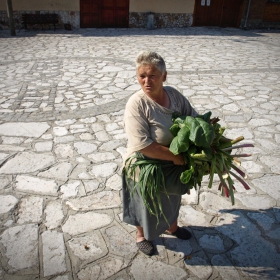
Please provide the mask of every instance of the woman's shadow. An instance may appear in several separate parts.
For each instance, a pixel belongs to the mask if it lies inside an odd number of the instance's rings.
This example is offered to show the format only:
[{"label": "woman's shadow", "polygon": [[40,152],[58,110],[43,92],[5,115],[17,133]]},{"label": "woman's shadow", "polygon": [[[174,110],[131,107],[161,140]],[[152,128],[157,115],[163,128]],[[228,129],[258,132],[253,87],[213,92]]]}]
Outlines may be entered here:
[{"label": "woman's shadow", "polygon": [[168,235],[163,235],[155,241],[157,250],[156,255],[165,255],[170,264],[175,264],[183,259],[187,268],[202,279],[207,279],[213,274],[213,269],[218,272],[223,279],[239,279],[241,275],[256,279],[280,279],[280,208],[272,208],[264,210],[245,210],[241,209],[229,210],[220,210],[218,217],[210,226],[189,226],[188,229],[192,231],[193,235],[191,239],[186,241],[175,238]]}]

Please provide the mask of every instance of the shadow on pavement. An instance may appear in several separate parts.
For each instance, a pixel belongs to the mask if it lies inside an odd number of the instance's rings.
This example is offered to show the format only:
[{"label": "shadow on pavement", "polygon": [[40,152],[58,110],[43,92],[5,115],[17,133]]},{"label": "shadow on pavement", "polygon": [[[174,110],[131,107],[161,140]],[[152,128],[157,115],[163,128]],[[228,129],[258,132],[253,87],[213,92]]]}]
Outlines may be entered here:
[{"label": "shadow on pavement", "polygon": [[[187,227],[192,230],[193,236],[190,240],[185,241],[165,235],[155,241],[158,249],[162,246],[166,248],[170,255],[168,260],[172,255],[175,262],[183,258],[187,268],[196,271],[201,269],[208,270],[213,266],[219,271],[227,271],[232,273],[237,270],[254,279],[280,279],[280,208],[271,208],[264,210],[246,210],[242,209],[228,210],[221,210],[214,227],[194,226]],[[231,280],[237,278],[227,278]]]}]

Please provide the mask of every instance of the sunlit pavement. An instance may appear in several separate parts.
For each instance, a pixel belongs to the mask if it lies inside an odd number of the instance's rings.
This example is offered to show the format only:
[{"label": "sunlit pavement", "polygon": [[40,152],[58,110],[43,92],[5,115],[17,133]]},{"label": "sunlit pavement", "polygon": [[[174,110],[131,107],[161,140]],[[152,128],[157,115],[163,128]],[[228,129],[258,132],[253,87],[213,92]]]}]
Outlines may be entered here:
[{"label": "sunlit pavement", "polygon": [[[280,141],[280,33],[276,31],[209,28],[171,28],[154,30],[138,29],[79,29],[71,31],[59,30],[21,30],[16,37],[10,37],[8,31],[0,31],[0,245],[0,279],[50,279],[61,280],[86,279],[279,279],[280,275],[280,156],[278,148]],[[183,197],[179,224],[188,228],[194,236],[186,242],[164,234],[154,241],[157,249],[154,256],[148,257],[139,252],[135,244],[135,228],[121,222],[121,167],[126,145],[126,136],[123,130],[123,112],[127,99],[140,88],[135,77],[134,58],[141,49],[155,50],[163,56],[167,64],[168,75],[166,84],[174,86],[183,93],[200,113],[212,111],[213,116],[219,116],[222,125],[226,127],[226,135],[231,138],[243,135],[246,143],[253,143],[255,147],[245,149],[253,156],[242,159],[242,167],[248,175],[247,182],[251,189],[247,190],[236,180],[235,206],[218,191],[218,180],[214,182],[212,189],[207,188],[207,177],[201,189]]]}]

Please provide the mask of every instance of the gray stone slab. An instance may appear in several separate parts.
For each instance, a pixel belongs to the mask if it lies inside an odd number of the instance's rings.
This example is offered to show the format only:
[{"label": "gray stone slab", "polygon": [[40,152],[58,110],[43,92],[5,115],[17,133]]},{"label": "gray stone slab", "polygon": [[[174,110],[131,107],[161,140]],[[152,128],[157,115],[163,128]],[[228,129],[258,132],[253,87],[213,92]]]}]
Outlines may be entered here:
[{"label": "gray stone slab", "polygon": [[198,204],[198,193],[195,189],[191,189],[189,194],[182,195],[182,204],[185,205],[189,205],[194,204],[194,205]]},{"label": "gray stone slab", "polygon": [[29,176],[23,175],[18,175],[16,178],[16,188],[18,191],[37,194],[56,196],[58,195],[58,187],[57,183],[53,180],[47,180],[36,177]]},{"label": "gray stone slab", "polygon": [[187,275],[186,271],[184,269],[177,267],[175,267],[159,261],[155,261],[151,259],[138,256],[138,257],[133,260],[130,272],[134,278],[134,279],[141,280],[145,280],[170,279],[175,280],[184,279]]},{"label": "gray stone slab", "polygon": [[123,261],[125,260],[114,257],[108,257],[103,261],[99,263],[95,264],[94,263],[87,266],[78,273],[77,275],[79,279],[90,280],[103,280],[107,279],[123,269],[128,265]]},{"label": "gray stone slab", "polygon": [[209,213],[214,214],[212,213],[217,213],[222,209],[233,209],[235,208],[230,201],[230,200],[222,196],[211,193],[210,193],[205,192],[200,195],[200,205],[202,206],[203,210]]},{"label": "gray stone slab", "polygon": [[102,144],[104,145],[101,145],[99,149],[105,151],[109,152],[116,149],[117,148],[123,145],[123,142],[120,140],[110,140],[112,141],[107,141],[109,142]]},{"label": "gray stone slab", "polygon": [[56,155],[61,157],[64,158],[72,158],[74,155],[74,150],[71,144],[58,144],[57,146],[56,144],[54,151]]},{"label": "gray stone slab", "polygon": [[120,175],[116,174],[113,175],[113,176],[109,178],[106,182],[106,187],[107,187],[113,190],[121,190],[122,188],[122,179]]},{"label": "gray stone slab", "polygon": [[75,271],[79,271],[81,267],[85,267],[86,265],[103,257],[108,254],[108,250],[106,244],[102,236],[97,230],[92,233],[88,233],[84,236],[75,237],[71,239],[67,242],[71,252],[70,256],[72,263],[75,267]]},{"label": "gray stone slab", "polygon": [[217,269],[222,279],[234,279],[238,280],[241,279],[237,270],[225,255],[214,255],[211,260],[212,265]]},{"label": "gray stone slab", "polygon": [[105,209],[118,207],[121,205],[121,201],[119,196],[117,192],[111,191],[102,191],[97,193],[83,197],[74,199],[69,199],[66,203],[71,209],[76,210],[80,210],[84,211],[91,210]]},{"label": "gray stone slab", "polygon": [[45,219],[45,226],[49,229],[54,229],[61,225],[62,220],[63,222],[64,216],[61,202],[58,200],[54,200],[56,201],[50,201],[46,206],[45,211],[44,209]]},{"label": "gray stone slab", "polygon": [[41,177],[52,179],[60,180],[61,181],[65,181],[67,180],[72,169],[72,164],[68,162],[63,162],[59,163],[45,171],[39,173],[38,176]]},{"label": "gray stone slab", "polygon": [[108,225],[112,222],[112,218],[109,215],[101,213],[92,212],[88,212],[86,213],[77,214],[73,215],[70,215],[62,227],[63,232],[65,232],[73,236],[98,229]]},{"label": "gray stone slab", "polygon": [[256,226],[252,223],[239,211],[233,211],[235,212],[225,214],[220,218],[216,224],[216,229],[235,241],[239,245],[230,251],[230,255],[235,265],[244,273],[250,277],[258,279],[274,279],[279,274],[280,254],[275,249],[275,245],[274,245],[262,237],[260,232]]},{"label": "gray stone slab", "polygon": [[236,195],[235,193],[235,198],[239,200],[246,208],[251,209],[268,209],[274,206],[276,206],[276,200],[270,197],[263,195],[249,195],[241,194],[237,193]]},{"label": "gray stone slab", "polygon": [[9,186],[10,182],[11,182],[9,178],[5,177],[0,177],[0,190],[2,190]]},{"label": "gray stone slab", "polygon": [[0,195],[0,214],[4,214],[7,213],[11,211],[15,208],[18,203],[18,199],[15,197],[11,195]]},{"label": "gray stone slab", "polygon": [[28,224],[24,225],[12,227],[6,230],[2,233],[0,241],[6,250],[0,253],[7,258],[7,267],[8,273],[12,273],[20,271],[24,271],[30,274],[39,272],[38,247],[38,226],[34,224]]},{"label": "gray stone slab", "polygon": [[205,250],[209,252],[216,253],[220,253],[225,252],[226,249],[225,248],[223,243],[223,239],[219,236],[217,235],[213,235],[205,234],[200,237],[198,241],[200,246]]},{"label": "gray stone slab", "polygon": [[113,226],[108,228],[104,231],[109,241],[108,243],[110,250],[113,254],[118,255],[122,257],[126,257],[126,260],[132,259],[134,257],[138,250],[135,243],[135,239],[130,236],[126,231],[121,228],[116,226]]},{"label": "gray stone slab", "polygon": [[203,226],[209,226],[209,223],[205,214],[192,208],[191,206],[187,205],[185,206],[181,206],[180,211],[180,218],[184,224],[188,225]]},{"label": "gray stone slab", "polygon": [[70,280],[73,278],[67,274],[66,275],[58,276],[53,279],[55,280]]},{"label": "gray stone slab", "polygon": [[191,243],[189,240],[182,240],[170,235],[162,234],[163,240],[163,244],[166,248],[167,254],[169,260],[169,264],[172,264],[177,262],[187,256],[190,255],[193,250]]},{"label": "gray stone slab", "polygon": [[280,175],[270,176],[271,175],[266,175],[261,178],[252,180],[252,183],[270,196],[278,201],[280,201],[280,190],[279,185]]},{"label": "gray stone slab", "polygon": [[247,217],[249,217],[257,222],[258,225],[260,226],[266,231],[270,230],[273,224],[274,222],[275,224],[275,220],[264,213],[259,212],[255,213],[254,212],[250,212],[246,214],[249,216]]},{"label": "gray stone slab", "polygon": [[19,202],[18,217],[19,217],[17,221],[18,224],[31,223],[37,223],[37,224],[41,221],[43,212],[43,199],[42,197],[28,196],[30,197],[25,197],[21,199],[20,204]]},{"label": "gray stone slab", "polygon": [[110,162],[112,163],[105,163],[98,165],[93,166],[90,172],[90,174],[91,174],[96,177],[109,177],[114,174],[118,166],[115,162]]},{"label": "gray stone slab", "polygon": [[75,180],[70,180],[65,184],[60,187],[60,191],[62,194],[62,199],[67,199],[71,197],[76,197],[78,194],[79,188],[81,184],[81,181]]},{"label": "gray stone slab", "polygon": [[97,146],[96,145],[92,143],[82,142],[76,142],[75,141],[74,146],[77,150],[78,153],[82,155],[87,154],[89,154],[97,150]]},{"label": "gray stone slab", "polygon": [[0,150],[3,151],[18,152],[26,150],[26,149],[27,148],[18,146],[12,145],[0,145]]},{"label": "gray stone slab", "polygon": [[185,262],[186,269],[188,269],[193,274],[200,279],[207,279],[211,276],[212,272],[212,268],[207,262],[207,261],[202,258],[198,257],[193,257],[189,259],[186,259]]},{"label": "gray stone slab", "polygon": [[40,154],[29,152],[24,152],[20,154],[18,154],[13,158],[9,159],[0,169],[0,174],[18,174],[35,172],[41,170],[50,166],[55,163],[55,159],[53,155],[51,154],[46,154],[42,153]]},{"label": "gray stone slab", "polygon": [[2,136],[1,139],[2,137],[3,144],[21,144],[25,139],[26,138],[20,137],[10,137]]},{"label": "gray stone slab", "polygon": [[51,141],[46,141],[44,142],[39,142],[35,143],[34,147],[35,151],[40,152],[49,152],[51,151],[53,146],[53,142]]},{"label": "gray stone slab", "polygon": [[5,160],[11,155],[7,153],[0,153],[0,162],[4,161]]},{"label": "gray stone slab", "polygon": [[[95,180],[83,180],[84,188],[85,186],[86,193],[89,193],[94,191],[98,189],[100,185],[100,182],[98,180],[94,179]],[[89,179],[91,179],[90,177]]]},{"label": "gray stone slab", "polygon": [[66,261],[65,257],[66,257],[65,247],[64,243],[63,234],[59,232],[53,231],[44,231],[41,236],[42,236],[43,254],[43,274],[45,277],[49,276],[63,273],[67,271]]},{"label": "gray stone slab", "polygon": [[39,137],[47,131],[50,127],[46,122],[36,122],[24,123],[18,122],[20,123],[8,123],[0,124],[0,135],[9,136],[23,137],[27,137],[38,138]]},{"label": "gray stone slab", "polygon": [[55,136],[64,136],[68,134],[68,129],[64,127],[53,127],[53,132]]},{"label": "gray stone slab", "polygon": [[116,158],[113,153],[109,152],[104,152],[102,153],[95,153],[88,155],[88,158],[94,161],[95,162],[99,162],[110,161]]}]

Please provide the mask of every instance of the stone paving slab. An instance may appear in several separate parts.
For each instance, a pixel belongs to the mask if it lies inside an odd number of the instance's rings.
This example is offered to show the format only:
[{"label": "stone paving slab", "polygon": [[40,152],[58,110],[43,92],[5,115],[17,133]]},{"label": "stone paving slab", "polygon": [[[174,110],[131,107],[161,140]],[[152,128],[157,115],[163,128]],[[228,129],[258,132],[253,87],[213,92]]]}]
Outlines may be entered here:
[{"label": "stone paving slab", "polygon": [[[46,31],[22,31],[12,38],[7,31],[0,31],[0,275],[0,279],[52,279],[56,280],[101,279],[280,279],[280,196],[279,187],[280,99],[280,35],[279,31],[202,28],[174,28],[150,30],[142,29],[86,29]],[[193,236],[190,240],[183,241],[164,234],[155,240],[156,254],[149,258],[140,252],[135,245],[135,228],[122,222],[121,191],[121,168],[127,140],[123,127],[124,107],[129,97],[140,88],[135,77],[134,58],[141,49],[157,50],[166,59],[168,75],[166,84],[174,86],[183,93],[200,113],[210,111],[221,119],[228,137],[244,136],[247,143],[253,143],[255,147],[247,149],[253,156],[242,160],[242,167],[247,173],[250,190],[246,190],[236,181],[235,206],[218,192],[216,178],[212,189],[207,189],[207,177],[200,189],[183,196],[179,224],[192,230]]]}]

